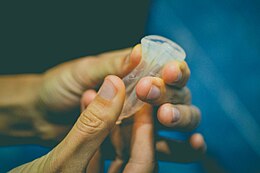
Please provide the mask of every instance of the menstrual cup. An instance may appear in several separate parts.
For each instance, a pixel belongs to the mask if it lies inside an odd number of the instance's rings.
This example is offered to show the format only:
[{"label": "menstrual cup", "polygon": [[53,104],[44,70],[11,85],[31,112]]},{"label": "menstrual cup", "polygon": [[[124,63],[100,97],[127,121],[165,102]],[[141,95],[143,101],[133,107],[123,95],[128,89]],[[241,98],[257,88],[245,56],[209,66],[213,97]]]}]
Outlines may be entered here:
[{"label": "menstrual cup", "polygon": [[150,35],[141,39],[142,53],[142,59],[136,68],[131,71],[128,75],[123,78],[123,81],[126,87],[126,97],[122,111],[120,116],[116,124],[120,124],[122,120],[131,116],[141,108],[144,104],[144,102],[138,99],[135,89],[136,85],[140,79],[146,76],[154,76],[161,77],[161,71],[164,65],[173,60],[182,61],[185,59],[186,55],[183,49],[178,45],[172,41],[166,38],[159,36],[154,35]]}]

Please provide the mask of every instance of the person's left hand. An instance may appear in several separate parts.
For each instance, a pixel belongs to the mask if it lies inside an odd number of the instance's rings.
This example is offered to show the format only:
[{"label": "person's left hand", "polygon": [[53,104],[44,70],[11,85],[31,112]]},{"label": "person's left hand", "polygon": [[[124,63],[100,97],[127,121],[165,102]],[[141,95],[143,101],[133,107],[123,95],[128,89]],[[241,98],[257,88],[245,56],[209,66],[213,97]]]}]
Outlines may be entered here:
[{"label": "person's left hand", "polygon": [[55,144],[64,138],[64,137],[68,132],[77,118],[76,116],[72,116],[79,112],[80,99],[84,91],[88,89],[98,89],[106,76],[112,74],[122,77],[131,71],[139,62],[141,58],[139,55],[140,49],[140,45],[137,45],[133,50],[129,49],[124,49],[105,53],[95,56],[90,56],[81,58],[61,64],[45,72],[41,78],[41,82],[33,88],[31,93],[35,93],[30,109],[33,114],[33,126],[38,136],[38,144],[50,146]]}]

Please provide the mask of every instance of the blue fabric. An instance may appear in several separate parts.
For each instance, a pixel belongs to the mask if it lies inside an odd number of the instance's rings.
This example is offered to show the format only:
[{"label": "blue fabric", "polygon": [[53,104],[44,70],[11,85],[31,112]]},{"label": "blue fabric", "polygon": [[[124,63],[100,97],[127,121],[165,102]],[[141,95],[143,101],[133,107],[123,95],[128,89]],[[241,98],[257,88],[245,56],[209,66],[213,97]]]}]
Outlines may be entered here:
[{"label": "blue fabric", "polygon": [[[147,30],[147,34],[155,34],[164,36],[169,38],[180,44],[185,50],[187,54],[187,61],[191,69],[191,78],[188,84],[193,94],[193,103],[201,109],[203,117],[202,123],[198,130],[204,135],[208,146],[208,153],[218,164],[229,172],[235,173],[256,172],[260,172],[260,118],[259,114],[260,110],[260,36],[260,2],[251,0],[220,0],[216,1],[212,0],[208,1],[200,0],[195,1],[189,0],[152,0]],[[168,170],[174,170],[176,166],[167,164]],[[175,172],[186,172],[179,169]]]},{"label": "blue fabric", "polygon": [[49,149],[47,148],[34,145],[19,145],[21,146],[5,147],[0,147],[0,173],[4,173],[8,171],[13,168],[25,163],[29,162],[46,154],[49,152]]}]

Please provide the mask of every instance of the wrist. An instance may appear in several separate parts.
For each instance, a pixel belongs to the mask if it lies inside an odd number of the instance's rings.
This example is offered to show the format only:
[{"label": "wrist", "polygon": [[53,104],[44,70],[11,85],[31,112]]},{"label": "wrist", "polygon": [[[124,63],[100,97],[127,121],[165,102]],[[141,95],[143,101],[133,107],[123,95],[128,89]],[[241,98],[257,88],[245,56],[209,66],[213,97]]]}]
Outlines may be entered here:
[{"label": "wrist", "polygon": [[0,145],[7,145],[21,143],[29,143],[37,139],[37,133],[34,127],[34,120],[38,113],[35,109],[34,103],[36,98],[39,87],[41,84],[41,75],[17,75],[11,76],[2,76],[0,79],[1,86],[0,87],[0,119],[1,123],[0,128],[0,135],[4,138],[9,140],[1,140]]},{"label": "wrist", "polygon": [[51,162],[51,156],[50,156],[52,152],[49,152],[49,153],[41,157],[30,162],[17,167],[9,171],[9,173],[18,173],[16,172],[22,173],[35,172],[39,173],[43,173],[48,172],[48,173],[52,173],[56,172],[52,170],[51,167],[50,160]]}]

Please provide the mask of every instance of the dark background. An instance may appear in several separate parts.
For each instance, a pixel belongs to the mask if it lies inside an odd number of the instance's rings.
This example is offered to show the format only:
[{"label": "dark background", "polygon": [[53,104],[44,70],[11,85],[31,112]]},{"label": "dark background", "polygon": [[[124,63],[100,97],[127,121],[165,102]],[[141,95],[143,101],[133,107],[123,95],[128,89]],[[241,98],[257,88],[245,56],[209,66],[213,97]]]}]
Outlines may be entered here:
[{"label": "dark background", "polygon": [[[61,1],[0,1],[0,74],[37,73],[41,73],[54,66],[63,62],[80,57],[100,53],[105,51],[118,49],[132,46],[139,42],[143,36],[145,31],[146,20],[148,13],[149,4],[148,0],[133,0],[129,1],[111,0],[87,0],[85,1],[73,1],[69,2]],[[28,162],[45,154],[49,151],[49,148],[45,148],[33,145],[0,147],[0,173],[5,172],[24,163]]]},{"label": "dark background", "polygon": [[42,72],[55,65],[65,61],[87,55],[96,54],[104,51],[128,47],[132,46],[138,42],[143,37],[145,28],[147,14],[149,5],[148,0],[137,0],[125,1],[115,0],[103,1],[99,0],[89,1],[64,2],[54,1],[50,2],[46,1],[39,2],[31,1],[0,1],[0,74],[31,73],[37,73]]}]

